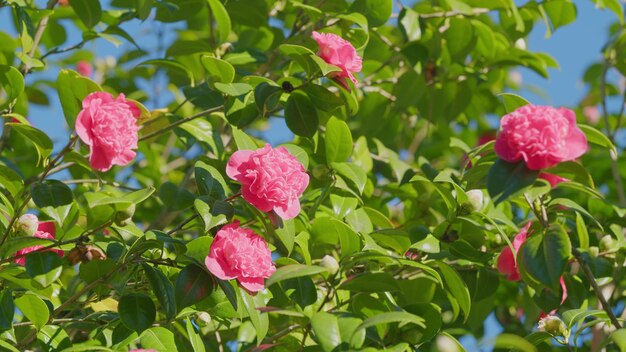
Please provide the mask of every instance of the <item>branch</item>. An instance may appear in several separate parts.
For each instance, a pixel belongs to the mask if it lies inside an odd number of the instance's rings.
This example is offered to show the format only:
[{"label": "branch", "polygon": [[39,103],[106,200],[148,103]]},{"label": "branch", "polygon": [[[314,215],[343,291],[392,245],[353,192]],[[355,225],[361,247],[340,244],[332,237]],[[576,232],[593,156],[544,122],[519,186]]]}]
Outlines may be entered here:
[{"label": "branch", "polygon": [[[44,30],[46,29],[49,19],[50,15],[48,15],[43,17],[39,23],[34,36],[33,41],[33,45],[31,51],[26,55],[32,59],[42,38]],[[29,64],[25,63],[24,62],[20,70],[23,75],[25,75],[30,72],[31,68]],[[49,0],[46,8],[49,10],[53,9],[56,4],[57,4],[58,0]]]},{"label": "branch", "polygon": [[623,328],[613,312],[610,305],[606,300],[592,273],[590,268],[588,264],[584,259],[581,252],[577,248],[573,248],[572,253],[579,263],[584,272],[588,279],[594,291],[596,296],[600,302],[603,308],[609,317],[614,326],[618,329]]},{"label": "branch", "polygon": [[187,122],[191,121],[195,119],[209,114],[223,109],[225,107],[221,104],[220,106],[208,109],[195,114],[177,121],[159,130],[150,133],[139,138],[139,142],[159,135],[165,132],[169,131],[178,126]]}]

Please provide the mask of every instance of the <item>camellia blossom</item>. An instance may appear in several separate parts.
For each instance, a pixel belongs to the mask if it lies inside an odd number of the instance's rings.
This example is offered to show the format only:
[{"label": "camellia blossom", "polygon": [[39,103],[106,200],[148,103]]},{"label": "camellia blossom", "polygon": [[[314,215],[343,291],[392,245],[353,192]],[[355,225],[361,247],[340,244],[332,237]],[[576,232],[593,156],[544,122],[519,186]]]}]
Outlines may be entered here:
[{"label": "camellia blossom", "polygon": [[91,64],[89,62],[82,60],[77,63],[76,66],[77,71],[82,75],[86,77],[90,77],[91,76],[93,72],[93,68]]},{"label": "camellia blossom", "polygon": [[264,147],[256,150],[241,150],[234,153],[229,160],[226,169],[227,176],[243,184],[241,190],[243,198],[263,212],[275,211],[277,215],[286,220],[296,217],[301,210],[299,198],[309,184],[309,177],[303,165],[284,147],[272,148],[268,143]]},{"label": "camellia blossom", "polygon": [[[55,240],[56,231],[55,224],[51,221],[46,221],[44,222],[39,222],[37,230],[33,235],[34,237]],[[20,250],[16,252],[16,256],[21,256],[15,259],[15,263],[24,266],[26,261],[25,255],[32,252],[37,251],[45,246],[39,245],[28,247]],[[57,253],[61,258],[64,254],[64,251],[56,249],[49,249],[46,251],[51,251]]]},{"label": "camellia blossom", "polygon": [[220,279],[224,280],[237,279],[241,286],[252,293],[260,291],[264,288],[264,279],[268,278],[274,273],[276,269],[272,261],[271,253],[264,239],[249,229],[239,227],[239,222],[235,221],[231,224],[225,225],[217,232],[211,245],[209,253],[205,260],[205,265],[211,273]]},{"label": "camellia blossom", "polygon": [[318,54],[326,63],[340,67],[342,72],[332,72],[333,77],[342,79],[337,81],[348,90],[349,88],[343,79],[348,78],[357,85],[357,81],[353,74],[362,70],[362,59],[357,53],[353,45],[348,41],[332,33],[321,33],[314,31],[312,35],[319,47]]},{"label": "camellia blossom", "polygon": [[507,280],[512,281],[518,281],[521,279],[516,260],[518,252],[521,246],[526,240],[529,234],[528,231],[532,223],[528,222],[515,237],[512,244],[515,251],[515,255],[509,246],[505,246],[498,258],[497,263],[498,272],[506,276]]},{"label": "camellia blossom", "polygon": [[532,170],[538,170],[555,166],[561,162],[573,160],[584,154],[588,149],[586,137],[576,124],[576,117],[574,112],[565,108],[557,108],[542,106],[526,105],[504,116],[501,122],[501,130],[496,140],[495,151],[500,158],[508,162],[515,162],[523,160],[528,168]]},{"label": "camellia blossom", "polygon": [[124,95],[120,94],[115,100],[111,94],[104,92],[95,92],[88,95],[82,102],[83,108],[78,115],[76,122],[76,131],[81,140],[90,147],[90,164],[97,171],[107,171],[114,165],[125,165],[131,162],[136,154],[133,149],[137,149],[138,137],[138,131],[137,120],[140,116],[140,111],[134,103],[126,100]]}]

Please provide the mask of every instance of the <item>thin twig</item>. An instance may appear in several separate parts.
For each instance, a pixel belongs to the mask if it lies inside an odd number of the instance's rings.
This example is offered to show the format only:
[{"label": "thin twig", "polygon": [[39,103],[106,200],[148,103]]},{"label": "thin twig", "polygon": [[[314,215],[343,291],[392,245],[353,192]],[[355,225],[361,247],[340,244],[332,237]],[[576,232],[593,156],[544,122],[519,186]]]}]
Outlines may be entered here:
[{"label": "thin twig", "polygon": [[613,324],[617,329],[621,329],[621,324],[613,312],[610,305],[606,300],[601,290],[596,281],[590,268],[588,264],[584,259],[581,252],[577,248],[573,248],[572,253],[579,263],[584,272],[588,279],[594,291],[596,296]]},{"label": "thin twig", "polygon": [[[42,18],[39,23],[33,38],[33,42],[31,51],[26,55],[32,59],[35,53],[42,38],[44,31],[48,25],[50,14]],[[23,75],[26,75],[31,69],[30,65],[24,62],[20,70]],[[58,0],[49,0],[47,4],[47,9],[50,10],[57,4]]]},{"label": "thin twig", "polygon": [[170,130],[180,125],[198,118],[209,114],[223,109],[223,105],[216,107],[205,110],[198,113],[182,119],[175,122],[159,130],[150,133],[139,138],[139,141],[141,141],[154,137]]}]

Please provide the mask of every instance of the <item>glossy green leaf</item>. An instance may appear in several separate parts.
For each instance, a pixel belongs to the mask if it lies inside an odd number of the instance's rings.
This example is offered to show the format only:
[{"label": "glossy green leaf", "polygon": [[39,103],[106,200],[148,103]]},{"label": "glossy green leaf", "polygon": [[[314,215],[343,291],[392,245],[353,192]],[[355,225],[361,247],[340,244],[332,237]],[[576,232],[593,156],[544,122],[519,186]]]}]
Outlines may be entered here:
[{"label": "glossy green leaf", "polygon": [[393,9],[393,0],[356,0],[351,7],[351,11],[359,12],[364,15],[367,19],[370,27],[378,27],[386,23],[391,16]]},{"label": "glossy green leaf", "polygon": [[70,5],[87,28],[91,28],[95,26],[100,21],[102,14],[102,9],[100,5],[99,0],[69,0]]},{"label": "glossy green leaf", "polygon": [[319,124],[319,120],[316,108],[315,107],[306,93],[299,91],[295,91],[290,94],[284,112],[286,123],[290,130],[297,135],[307,137],[312,137],[316,132]]},{"label": "glossy green leaf", "polygon": [[0,331],[8,330],[12,328],[15,311],[15,307],[11,289],[5,287],[0,293]]},{"label": "glossy green leaf", "polygon": [[165,313],[167,319],[169,320],[175,317],[177,310],[173,285],[161,270],[152,267],[144,263],[142,266],[154,293],[162,308]]},{"label": "glossy green leaf", "polygon": [[231,20],[229,15],[223,4],[218,0],[208,0],[208,2],[212,16],[216,23],[217,31],[217,38],[220,43],[226,42],[230,33],[231,29]]},{"label": "glossy green leaf", "polygon": [[[79,113],[82,109],[82,100],[92,92],[102,91],[102,88],[95,82],[87,78],[72,70],[64,69],[59,72],[56,83],[56,87],[66,121],[71,130],[74,128],[75,121]],[[75,0],[76,2],[80,2],[80,0]]]},{"label": "glossy green leaf", "polygon": [[28,320],[32,322],[37,329],[41,329],[47,323],[50,316],[50,311],[47,304],[40,298],[33,294],[25,294],[18,298],[14,301],[15,305],[24,315]]},{"label": "glossy green leaf", "polygon": [[525,189],[533,184],[539,175],[538,171],[528,169],[523,161],[516,163],[509,163],[499,159],[490,167],[487,179],[487,188],[490,195],[496,204],[500,203],[509,197]]},{"label": "glossy green leaf", "polygon": [[0,100],[0,108],[4,108],[20,96],[20,95],[24,90],[24,78],[20,72],[20,71],[13,67],[8,65],[0,65],[0,92],[0,96],[2,100]]},{"label": "glossy green leaf", "polygon": [[570,257],[572,248],[569,238],[565,230],[559,225],[552,225],[543,236],[536,234],[532,236],[523,244],[518,253],[517,259],[521,274],[529,282],[540,284],[549,288],[556,292],[560,291],[560,285],[559,281]]},{"label": "glossy green leaf", "polygon": [[510,113],[523,106],[531,104],[530,102],[523,98],[515,94],[511,93],[502,93],[498,95],[502,99],[507,112]]},{"label": "glossy green leaf", "polygon": [[456,300],[460,308],[464,315],[464,321],[467,321],[470,315],[471,303],[471,297],[467,285],[456,271],[450,266],[442,262],[437,262],[437,265],[441,272],[445,286],[447,290],[448,298]]},{"label": "glossy green leaf", "polygon": [[379,273],[367,273],[353,277],[343,282],[339,287],[339,289],[347,290],[355,292],[380,293],[383,292],[392,292],[399,291],[400,288],[392,275],[388,273],[381,272]]},{"label": "glossy green leaf", "polygon": [[579,124],[578,126],[585,134],[589,142],[600,146],[610,150],[613,153],[617,154],[617,150],[613,143],[609,140],[607,136],[593,127],[587,125]]},{"label": "glossy green leaf", "polygon": [[63,269],[62,264],[62,259],[57,253],[49,251],[45,251],[41,252],[36,252],[28,254],[25,258],[25,268],[28,275],[44,287],[48,286],[58,279]]},{"label": "glossy green leaf", "polygon": [[163,327],[152,327],[152,328],[145,330],[141,335],[140,339],[142,348],[147,349],[153,349],[157,351],[178,351],[175,341],[174,334],[169,330]]},{"label": "glossy green leaf", "polygon": [[195,264],[191,264],[182,269],[176,280],[175,289],[176,307],[180,310],[196,303],[208,296],[215,288],[215,282],[212,276]]},{"label": "glossy green leaf", "polygon": [[334,117],[331,117],[326,124],[325,141],[326,160],[328,164],[335,162],[347,162],[352,153],[353,145],[352,135],[347,123]]},{"label": "glossy green leaf", "polygon": [[149,328],[154,323],[156,316],[156,309],[154,303],[150,297],[144,294],[138,293],[124,294],[119,300],[118,310],[122,323],[128,328],[139,333],[140,333]]},{"label": "glossy green leaf", "polygon": [[337,317],[331,314],[324,312],[318,312],[311,317],[311,324],[312,330],[315,337],[319,342],[323,350],[329,352],[334,350],[341,342],[341,336]]},{"label": "glossy green leaf", "polygon": [[196,331],[191,322],[191,320],[187,319],[186,322],[186,331],[194,351],[195,352],[202,352],[206,351],[200,332]]},{"label": "glossy green leaf", "polygon": [[285,280],[305,276],[309,276],[328,271],[324,267],[307,265],[297,264],[293,264],[278,268],[266,282],[266,287],[269,287],[275,283]]}]

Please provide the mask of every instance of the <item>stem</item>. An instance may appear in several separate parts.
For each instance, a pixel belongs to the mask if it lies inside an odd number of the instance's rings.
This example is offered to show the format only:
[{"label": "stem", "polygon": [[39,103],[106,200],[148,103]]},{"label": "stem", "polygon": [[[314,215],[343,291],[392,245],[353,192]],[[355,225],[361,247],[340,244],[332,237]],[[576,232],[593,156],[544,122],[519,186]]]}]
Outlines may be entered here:
[{"label": "stem", "polygon": [[524,192],[524,197],[535,216],[544,228],[548,228],[549,227],[549,223],[547,218],[547,214],[545,208],[541,202],[540,208],[542,209],[536,209],[528,194]]},{"label": "stem", "polygon": [[195,119],[223,109],[224,105],[220,105],[220,106],[208,109],[195,114],[177,121],[159,130],[150,133],[139,138],[139,142],[159,135],[165,132],[169,131],[178,126],[187,122],[191,121]]},{"label": "stem", "polygon": [[599,287],[588,264],[584,259],[581,252],[577,248],[573,248],[572,253],[579,263],[584,272],[588,279],[594,291],[596,296],[600,302],[603,308],[609,317],[614,326],[618,329],[623,328],[613,312],[610,305],[606,300]]},{"label": "stem", "polygon": [[[42,38],[44,30],[46,29],[49,19],[50,15],[43,17],[39,23],[34,36],[33,41],[33,45],[31,51],[27,55],[32,59]],[[29,64],[24,63],[20,70],[23,75],[25,75],[30,72],[31,68]],[[47,4],[47,9],[50,10],[57,4],[58,0],[49,0]]]}]

